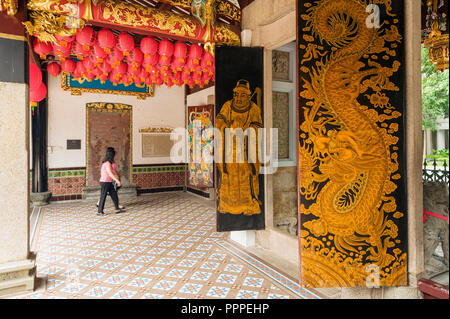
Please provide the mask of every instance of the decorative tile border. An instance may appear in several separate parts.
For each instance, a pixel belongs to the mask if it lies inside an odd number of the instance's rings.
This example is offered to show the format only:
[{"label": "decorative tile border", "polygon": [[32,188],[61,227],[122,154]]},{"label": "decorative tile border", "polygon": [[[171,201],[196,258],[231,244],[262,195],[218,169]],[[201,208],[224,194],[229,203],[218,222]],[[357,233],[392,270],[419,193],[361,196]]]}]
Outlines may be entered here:
[{"label": "decorative tile border", "polygon": [[133,166],[133,171],[132,169],[133,174],[148,173],[154,173],[173,172],[179,172],[186,171],[186,166],[184,165],[172,165],[174,166],[166,165],[162,165],[160,166]]},{"label": "decorative tile border", "polygon": [[279,286],[281,285],[283,288],[287,289],[294,294],[299,298],[304,299],[321,299],[323,298],[309,290],[303,288],[297,283],[285,275],[282,274],[278,271],[258,260],[242,250],[228,242],[223,240],[218,240],[213,243],[230,253],[240,260],[244,262],[257,272],[270,279],[274,282]]},{"label": "decorative tile border", "polygon": [[85,177],[86,173],[86,169],[74,169],[76,170],[71,169],[67,169],[65,170],[49,170],[48,173],[48,179],[61,178],[84,177]]}]

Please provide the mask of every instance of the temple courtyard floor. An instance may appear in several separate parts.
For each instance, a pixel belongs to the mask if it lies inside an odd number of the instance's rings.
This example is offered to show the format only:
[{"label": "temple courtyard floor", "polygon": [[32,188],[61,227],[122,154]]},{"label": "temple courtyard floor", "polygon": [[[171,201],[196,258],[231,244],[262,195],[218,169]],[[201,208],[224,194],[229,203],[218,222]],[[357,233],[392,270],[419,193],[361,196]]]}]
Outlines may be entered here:
[{"label": "temple courtyard floor", "polygon": [[114,215],[112,203],[108,197],[104,216],[96,216],[95,201],[55,202],[41,208],[33,208],[30,222],[31,248],[36,254],[38,284],[34,292],[27,295],[13,296],[13,298],[74,298],[78,299],[99,298],[200,299],[275,299],[279,298],[294,299],[315,299],[327,297],[317,291],[302,289],[295,278],[259,258],[254,254],[228,239],[229,233],[216,233],[216,214],[213,202],[185,192],[169,192],[143,195],[121,202],[126,208],[126,212]]}]

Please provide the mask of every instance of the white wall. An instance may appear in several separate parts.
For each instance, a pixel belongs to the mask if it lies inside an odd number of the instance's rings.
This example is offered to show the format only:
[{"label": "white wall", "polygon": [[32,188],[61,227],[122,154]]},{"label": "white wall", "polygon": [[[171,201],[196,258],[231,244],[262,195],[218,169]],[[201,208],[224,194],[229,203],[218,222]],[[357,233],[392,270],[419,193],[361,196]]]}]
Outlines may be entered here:
[{"label": "white wall", "polygon": [[[149,97],[145,100],[139,100],[134,96],[106,94],[83,93],[79,96],[72,96],[70,92],[62,90],[60,77],[55,78],[49,75],[48,87],[48,168],[85,167],[86,163],[86,103],[101,102],[120,103],[132,105],[133,130],[132,134],[133,164],[156,164],[171,163],[170,158],[142,158],[142,145],[140,129],[150,127],[185,127],[184,87],[173,87],[169,89],[165,86],[155,87],[155,97]],[[66,150],[66,139],[81,139],[81,150]]]},{"label": "white wall", "polygon": [[213,95],[215,95],[215,85],[211,87],[207,88],[198,92],[191,94],[187,96],[187,106],[197,106],[208,105],[208,96]]}]

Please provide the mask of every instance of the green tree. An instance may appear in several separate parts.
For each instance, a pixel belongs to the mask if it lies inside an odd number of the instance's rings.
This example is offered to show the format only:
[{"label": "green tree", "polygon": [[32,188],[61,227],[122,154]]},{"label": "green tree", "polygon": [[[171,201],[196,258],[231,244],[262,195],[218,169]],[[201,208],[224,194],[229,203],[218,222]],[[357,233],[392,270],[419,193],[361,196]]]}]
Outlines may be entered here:
[{"label": "green tree", "polygon": [[436,130],[437,126],[437,118],[449,118],[449,71],[448,69],[443,72],[439,71],[435,71],[435,66],[429,61],[428,48],[425,48],[422,44],[422,124],[424,129],[429,130]]}]

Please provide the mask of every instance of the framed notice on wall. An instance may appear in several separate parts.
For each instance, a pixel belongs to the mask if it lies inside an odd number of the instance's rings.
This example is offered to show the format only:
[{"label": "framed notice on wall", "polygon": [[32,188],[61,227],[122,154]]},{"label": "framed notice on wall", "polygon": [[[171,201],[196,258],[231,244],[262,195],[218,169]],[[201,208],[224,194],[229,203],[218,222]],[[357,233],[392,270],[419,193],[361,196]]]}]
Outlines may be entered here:
[{"label": "framed notice on wall", "polygon": [[153,133],[149,134],[142,134],[142,158],[155,157],[170,157],[170,152],[172,147],[175,142],[170,139],[171,133]]}]

